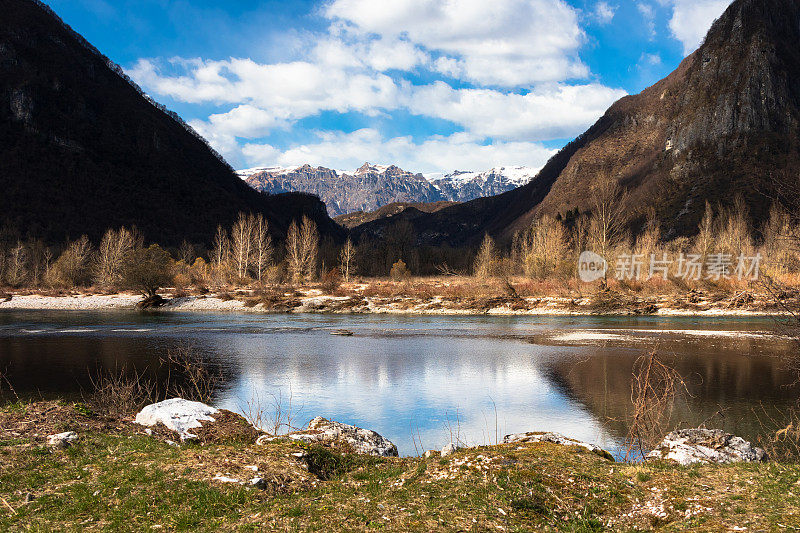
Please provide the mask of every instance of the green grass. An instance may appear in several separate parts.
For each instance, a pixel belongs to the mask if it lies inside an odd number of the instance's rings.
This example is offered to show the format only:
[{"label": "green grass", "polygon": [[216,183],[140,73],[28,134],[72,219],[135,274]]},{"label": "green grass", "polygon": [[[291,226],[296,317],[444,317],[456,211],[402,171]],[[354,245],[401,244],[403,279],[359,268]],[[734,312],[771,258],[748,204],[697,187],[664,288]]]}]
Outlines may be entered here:
[{"label": "green grass", "polygon": [[[77,444],[65,450],[50,450],[36,437],[2,438],[0,450],[0,531],[216,531],[220,530],[337,531],[588,531],[614,530],[717,531],[739,526],[754,530],[779,530],[800,526],[800,466],[773,463],[683,467],[666,463],[631,465],[615,463],[581,449],[542,444],[487,447],[461,450],[445,459],[363,457],[319,447],[276,442],[262,447],[240,444],[171,446],[146,435],[86,432]],[[269,490],[210,481],[217,472],[244,476],[237,468],[253,463],[272,480]],[[649,504],[662,505],[666,516],[655,516],[646,509]],[[292,454],[304,452],[308,472]]]}]

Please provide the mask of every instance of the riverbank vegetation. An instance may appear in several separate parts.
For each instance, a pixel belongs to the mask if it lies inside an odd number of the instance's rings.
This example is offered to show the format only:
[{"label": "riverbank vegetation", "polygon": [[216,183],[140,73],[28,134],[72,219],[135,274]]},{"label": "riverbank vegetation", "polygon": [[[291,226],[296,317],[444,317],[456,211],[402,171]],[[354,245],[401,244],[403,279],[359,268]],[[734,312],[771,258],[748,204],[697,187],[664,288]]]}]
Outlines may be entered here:
[{"label": "riverbank vegetation", "polygon": [[[0,232],[0,293],[7,295],[35,292],[54,295],[77,291],[99,294],[129,290],[153,298],[159,288],[169,288],[172,296],[213,292],[224,294],[243,289],[256,296],[302,288],[318,288],[325,294],[344,296],[404,296],[421,299],[445,298],[591,297],[596,309],[623,307],[633,299],[660,296],[691,300],[701,294],[716,301],[728,299],[733,307],[746,306],[759,298],[792,302],[800,293],[800,252],[797,246],[798,224],[790,214],[775,207],[762,228],[749,227],[743,201],[733,210],[715,210],[708,204],[696,237],[669,238],[661,232],[658,222],[650,217],[635,237],[616,221],[619,214],[601,204],[595,209],[606,217],[572,212],[556,218],[543,217],[519,233],[504,248],[487,235],[477,249],[433,249],[416,246],[416,237],[408,223],[396,223],[380,242],[346,240],[341,245],[320,237],[314,223],[306,218],[292,223],[285,243],[273,242],[265,218],[242,214],[232,228],[219,227],[210,251],[185,242],[179,248],[165,249],[154,243],[146,243],[135,228],[110,229],[98,244],[83,237],[59,247],[47,246],[40,240],[23,238],[18,231],[5,227]],[[607,272],[591,284],[579,279],[578,258],[583,250],[594,250],[607,259]]]},{"label": "riverbank vegetation", "polygon": [[[0,527],[4,531],[40,530],[201,531],[232,530],[333,531],[533,531],[667,530],[671,531],[784,530],[800,527],[800,468],[795,464],[767,463],[679,466],[661,461],[644,464],[616,464],[581,448],[542,443],[487,446],[460,450],[447,457],[381,458],[358,456],[327,448],[277,441],[260,446],[228,438],[173,446],[148,434],[125,418],[110,418],[81,404],[43,402],[5,406],[0,412]],[[80,439],[64,451],[45,446],[46,434],[76,430]],[[227,478],[247,479],[257,475],[266,481],[259,488],[223,481]]]}]

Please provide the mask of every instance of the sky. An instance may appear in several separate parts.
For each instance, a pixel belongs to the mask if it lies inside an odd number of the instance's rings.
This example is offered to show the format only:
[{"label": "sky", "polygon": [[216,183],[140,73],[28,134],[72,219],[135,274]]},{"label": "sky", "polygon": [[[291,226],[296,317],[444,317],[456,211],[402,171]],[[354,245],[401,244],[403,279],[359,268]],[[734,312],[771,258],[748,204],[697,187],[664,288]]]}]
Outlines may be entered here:
[{"label": "sky", "polygon": [[556,151],[593,124],[616,99],[636,93],[672,72],[682,59],[698,47],[711,24],[727,8],[728,0],[225,0],[45,0],[59,16],[129,74],[153,98],[175,111],[202,135],[236,168],[311,164],[352,171],[363,163],[394,164],[414,172],[439,173],[457,170],[480,171],[499,166],[541,167]]}]

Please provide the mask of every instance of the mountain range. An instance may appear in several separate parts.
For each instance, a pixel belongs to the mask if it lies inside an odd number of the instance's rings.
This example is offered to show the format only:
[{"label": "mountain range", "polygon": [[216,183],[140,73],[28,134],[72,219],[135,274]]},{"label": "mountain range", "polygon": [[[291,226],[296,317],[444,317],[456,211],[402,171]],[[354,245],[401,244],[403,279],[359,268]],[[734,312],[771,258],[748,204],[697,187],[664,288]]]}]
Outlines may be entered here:
[{"label": "mountain range", "polygon": [[531,183],[497,196],[477,199],[425,214],[402,212],[390,218],[370,221],[354,229],[355,236],[365,235],[380,238],[387,226],[405,218],[413,227],[419,244],[476,245],[486,232],[505,242],[539,216],[591,212],[593,194],[606,181],[626,191],[625,206],[631,231],[638,231],[649,212],[657,215],[666,238],[696,233],[706,203],[731,208],[737,195],[742,197],[755,230],[765,221],[773,198],[787,191],[800,191],[800,3],[796,0],[735,0],[713,25],[701,46],[664,79],[636,95],[627,96],[614,103],[594,125],[552,157]]},{"label": "mountain range", "polygon": [[[655,213],[667,238],[695,233],[707,203],[731,208],[737,196],[742,197],[755,230],[766,219],[772,200],[789,192],[800,198],[800,4],[797,0],[735,0],[710,29],[703,44],[664,79],[641,92],[616,101],[594,125],[552,157],[540,172],[506,167],[480,173],[462,172],[430,177],[391,166],[365,165],[351,173],[307,165],[290,169],[254,169],[237,175],[209,145],[177,116],[147,97],[121,70],[37,0],[0,0],[0,224],[55,243],[84,234],[95,240],[109,227],[137,225],[147,239],[169,245],[185,240],[208,245],[218,224],[229,225],[241,211],[265,214],[277,239],[283,236],[291,220],[306,214],[316,221],[323,234],[341,240],[346,232],[327,215],[324,199],[331,214],[362,213],[347,220],[355,240],[363,235],[381,240],[388,225],[406,220],[421,245],[475,246],[486,232],[505,242],[539,216],[592,213],[595,190],[604,182],[620,186],[629,228],[635,233],[647,216]],[[385,216],[363,214],[384,207]]]},{"label": "mountain range", "polygon": [[413,204],[440,202],[461,202],[502,193],[528,183],[536,174],[537,170],[525,167],[499,167],[483,172],[456,171],[449,174],[427,176],[406,171],[394,165],[384,166],[366,163],[357,170],[350,172],[308,165],[287,168],[277,167],[264,167],[238,171],[239,176],[256,190],[271,194],[298,191],[314,194],[321,198],[327,206],[329,214],[334,217],[357,212],[371,212],[387,205],[399,202]]},{"label": "mountain range", "polygon": [[328,217],[322,201],[308,194],[261,195],[242,182],[230,167],[206,142],[177,116],[146,96],[118,67],[62,21],[48,6],[36,0],[0,0],[0,192],[0,226],[12,227],[16,232],[56,243],[85,234],[97,241],[107,228],[136,225],[148,240],[175,246],[183,240],[211,245],[217,224],[230,225],[241,211],[265,214],[276,237],[283,236],[292,219],[307,215],[315,220],[323,233],[342,239],[345,232]]}]

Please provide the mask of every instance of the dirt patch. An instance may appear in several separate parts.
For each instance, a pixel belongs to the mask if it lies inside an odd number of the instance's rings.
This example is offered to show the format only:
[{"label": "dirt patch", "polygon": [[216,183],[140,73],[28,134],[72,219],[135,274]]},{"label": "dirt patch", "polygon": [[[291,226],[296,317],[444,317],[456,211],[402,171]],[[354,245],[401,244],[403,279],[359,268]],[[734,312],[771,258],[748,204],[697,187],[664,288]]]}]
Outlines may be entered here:
[{"label": "dirt patch", "polygon": [[223,445],[190,445],[181,451],[179,460],[169,468],[184,477],[200,481],[227,484],[214,478],[222,477],[235,480],[229,483],[247,484],[254,478],[261,478],[260,488],[270,494],[288,493],[309,490],[317,486],[320,480],[317,476],[309,472],[305,461],[301,458],[302,452],[300,448],[290,445],[276,443],[259,446]]},{"label": "dirt patch", "polygon": [[7,408],[0,411],[0,438],[7,439],[25,438],[37,442],[45,442],[48,435],[70,431],[80,434],[88,432],[113,432],[132,434],[135,430],[130,422],[102,416],[92,411],[83,404],[68,404],[54,401],[33,403],[13,408]]},{"label": "dirt patch", "polygon": [[202,427],[191,431],[197,436],[199,441],[205,443],[254,443],[261,433],[248,422],[242,416],[227,410],[222,409],[218,413],[213,415],[214,421],[201,421]]}]

